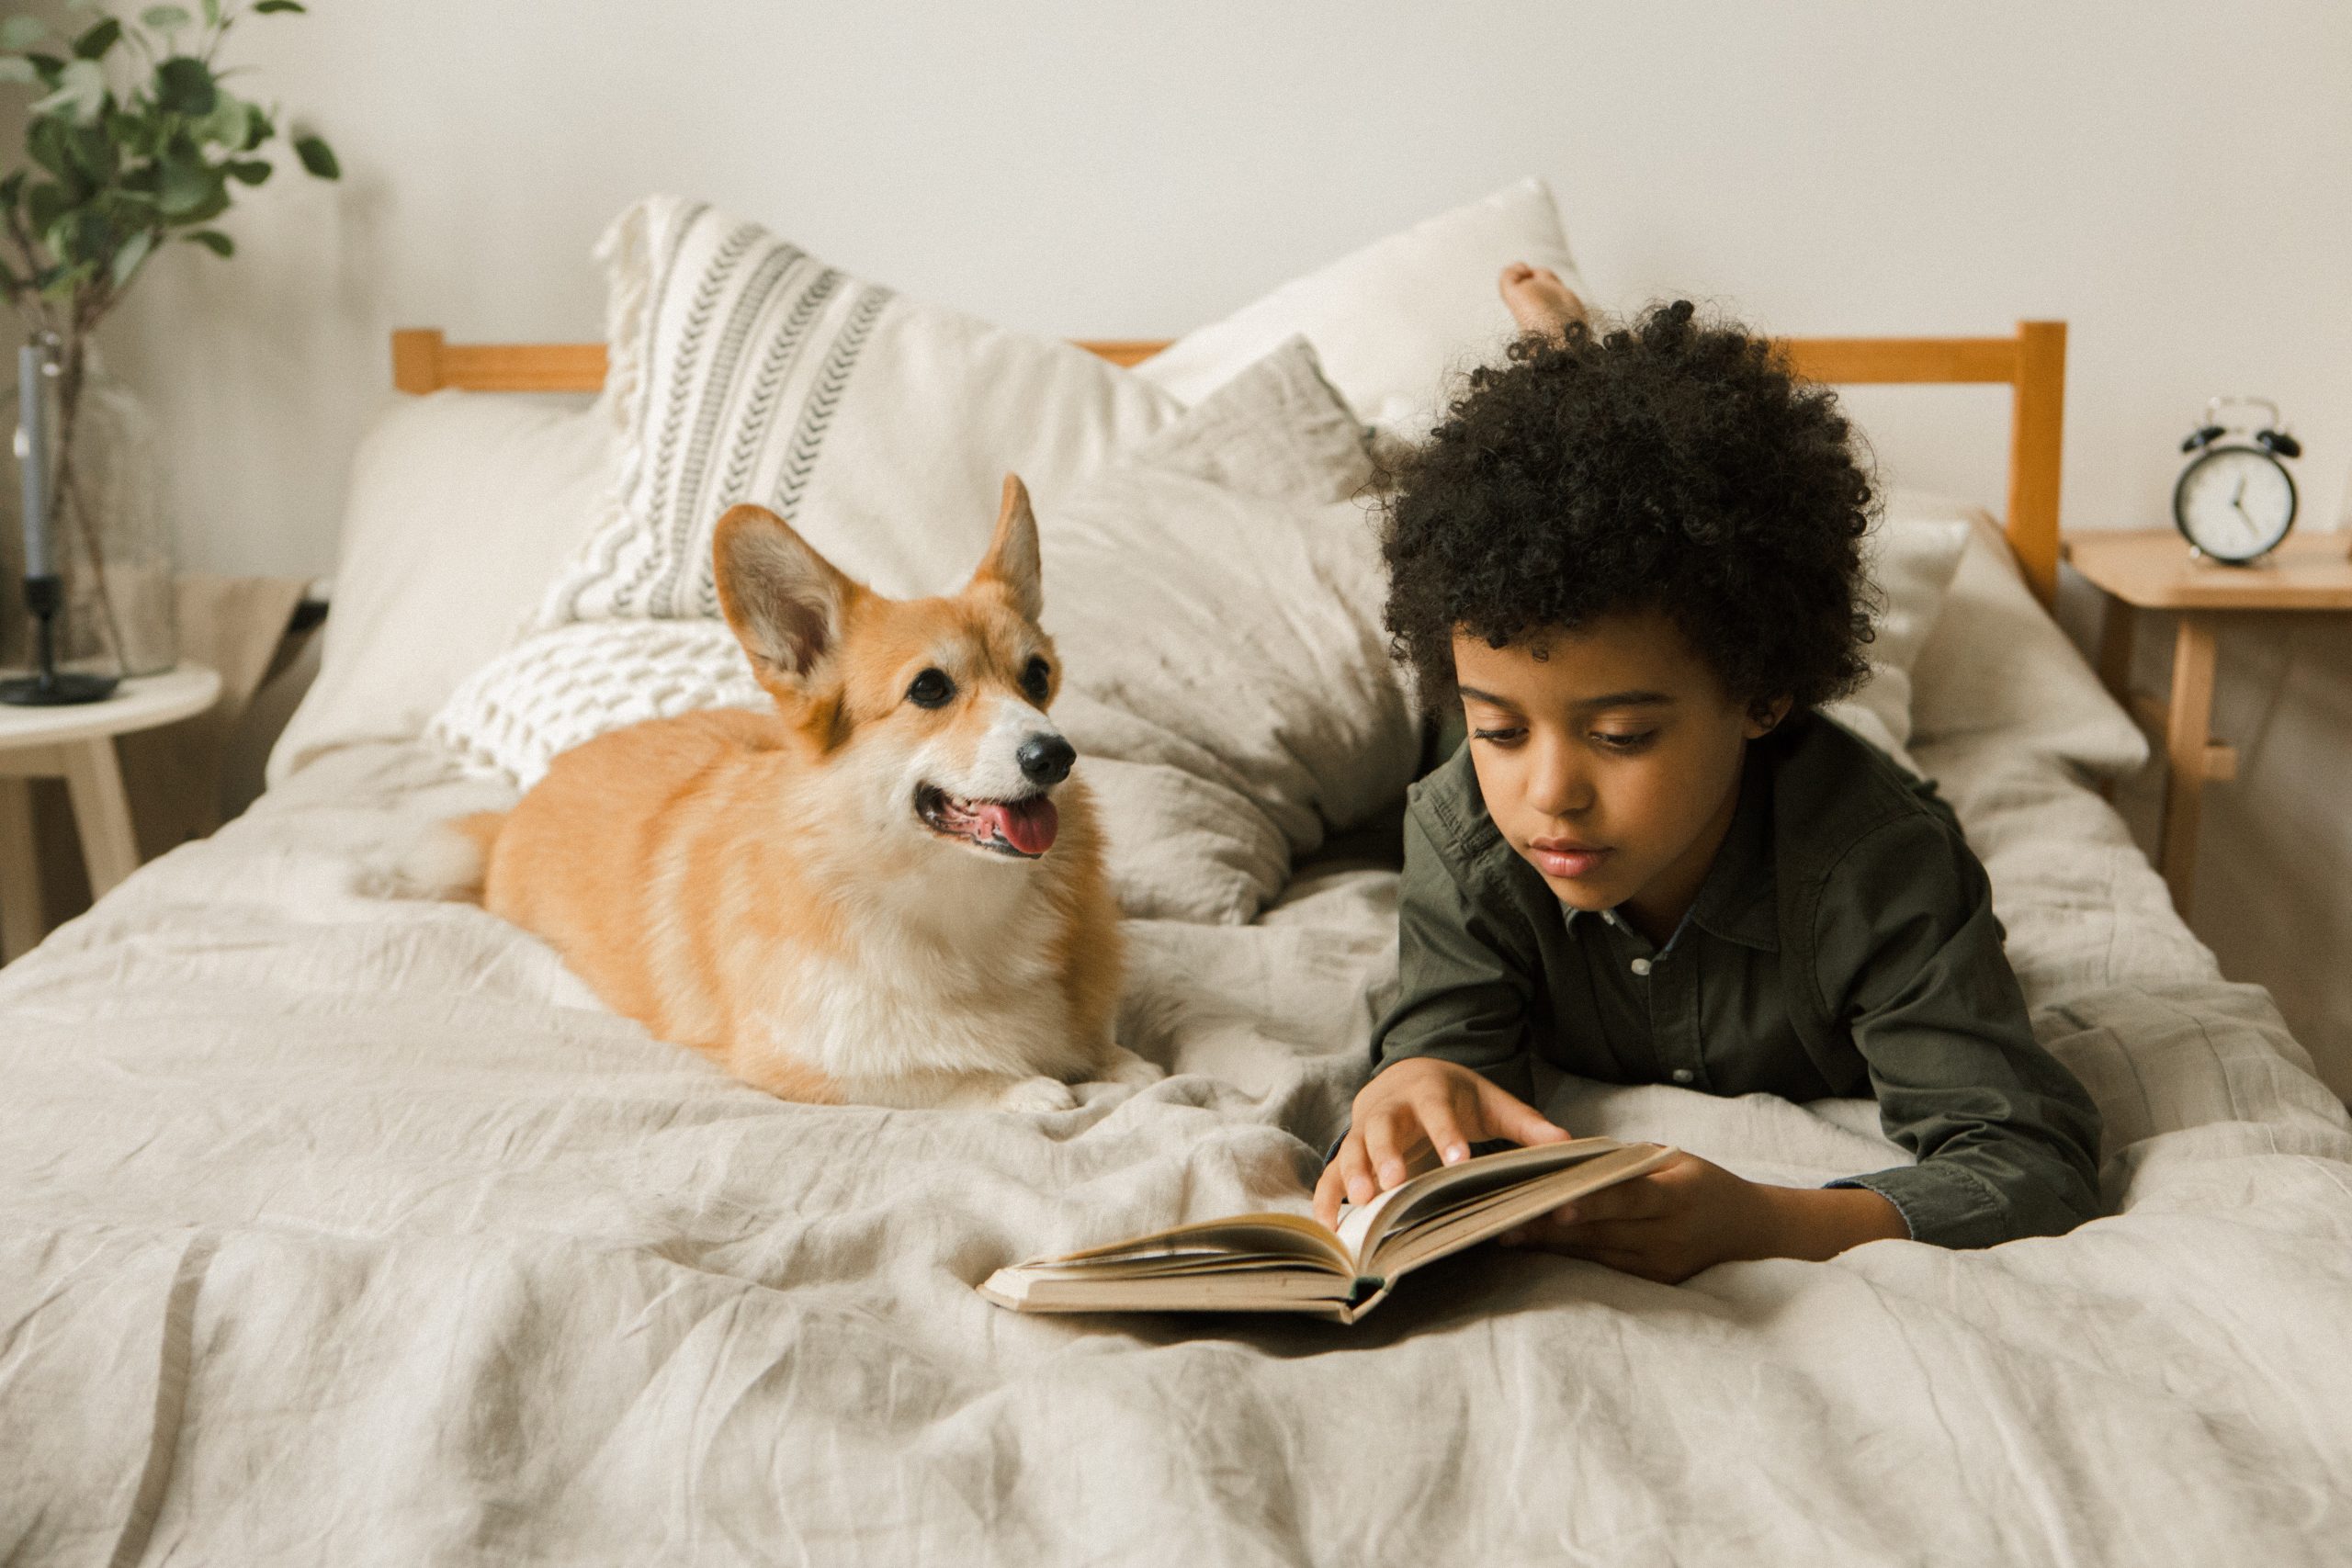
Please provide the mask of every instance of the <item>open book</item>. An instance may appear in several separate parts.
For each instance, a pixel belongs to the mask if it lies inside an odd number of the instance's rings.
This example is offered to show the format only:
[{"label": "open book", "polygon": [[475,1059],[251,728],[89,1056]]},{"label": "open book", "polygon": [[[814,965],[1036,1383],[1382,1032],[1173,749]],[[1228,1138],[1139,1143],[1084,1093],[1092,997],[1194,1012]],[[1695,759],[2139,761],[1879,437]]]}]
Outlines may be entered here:
[{"label": "open book", "polygon": [[1654,1170],[1676,1156],[1672,1148],[1596,1137],[1508,1149],[1415,1176],[1363,1207],[1343,1207],[1336,1231],[1308,1217],[1279,1213],[1252,1213],[1184,1225],[1114,1244],[1000,1269],[978,1289],[998,1305],[1026,1312],[1183,1311],[1302,1313],[1351,1324],[1379,1303],[1398,1278],[1419,1266],[1473,1246],[1588,1193]]}]

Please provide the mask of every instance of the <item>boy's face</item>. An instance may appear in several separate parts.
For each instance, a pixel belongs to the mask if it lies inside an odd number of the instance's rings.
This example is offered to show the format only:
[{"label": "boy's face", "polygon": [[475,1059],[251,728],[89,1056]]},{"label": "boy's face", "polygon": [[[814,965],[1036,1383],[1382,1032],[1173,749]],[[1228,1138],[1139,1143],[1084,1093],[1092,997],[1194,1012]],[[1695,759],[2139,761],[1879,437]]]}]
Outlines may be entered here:
[{"label": "boy's face", "polygon": [[1767,732],[1787,710],[1785,700],[1758,714],[1737,703],[1664,613],[1645,611],[1609,615],[1575,631],[1553,630],[1498,649],[1479,637],[1457,634],[1453,647],[1476,773],[1488,812],[1512,848],[1536,868],[1565,905],[1594,912],[1624,904],[1637,925],[1657,941],[1688,911],[1732,818],[1746,741]]}]

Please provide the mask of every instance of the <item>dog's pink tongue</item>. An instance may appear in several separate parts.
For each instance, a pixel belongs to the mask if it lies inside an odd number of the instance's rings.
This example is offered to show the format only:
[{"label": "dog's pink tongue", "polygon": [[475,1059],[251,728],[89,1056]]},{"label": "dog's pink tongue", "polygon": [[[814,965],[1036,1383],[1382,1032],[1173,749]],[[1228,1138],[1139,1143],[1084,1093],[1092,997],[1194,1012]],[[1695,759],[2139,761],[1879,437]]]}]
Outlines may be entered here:
[{"label": "dog's pink tongue", "polygon": [[1041,855],[1050,848],[1057,834],[1057,811],[1052,801],[1043,795],[1014,803],[986,803],[980,807],[979,815],[1001,838],[1026,855]]}]

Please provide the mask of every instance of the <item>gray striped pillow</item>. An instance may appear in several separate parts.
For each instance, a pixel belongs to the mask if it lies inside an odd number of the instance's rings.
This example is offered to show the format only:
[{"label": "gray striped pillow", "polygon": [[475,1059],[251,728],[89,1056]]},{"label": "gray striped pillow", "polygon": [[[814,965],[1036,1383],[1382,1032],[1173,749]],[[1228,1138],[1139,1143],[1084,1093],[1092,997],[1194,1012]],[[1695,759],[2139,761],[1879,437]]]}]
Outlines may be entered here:
[{"label": "gray striped pillow", "polygon": [[836,565],[885,592],[901,596],[950,591],[966,578],[985,547],[1003,473],[1020,471],[1043,508],[1119,450],[1150,435],[1182,411],[1172,396],[1061,341],[1009,332],[854,278],[750,222],[700,201],[656,196],[624,212],[598,246],[609,276],[607,409],[620,442],[615,491],[596,528],[546,595],[539,626],[598,619],[708,617],[718,614],[708,554],[713,525],[727,506],[748,500],[775,509]]}]

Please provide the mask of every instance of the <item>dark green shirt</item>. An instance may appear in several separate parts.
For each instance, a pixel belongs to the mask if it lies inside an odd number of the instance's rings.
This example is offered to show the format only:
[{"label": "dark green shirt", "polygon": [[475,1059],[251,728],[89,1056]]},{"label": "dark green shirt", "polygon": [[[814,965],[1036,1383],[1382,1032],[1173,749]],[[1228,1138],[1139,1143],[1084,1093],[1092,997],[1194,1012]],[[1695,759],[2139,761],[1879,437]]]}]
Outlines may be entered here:
[{"label": "dark green shirt", "polygon": [[1916,1239],[1964,1247],[2065,1231],[2097,1213],[2098,1112],[2078,1080],[2035,1041],[1991,905],[1989,882],[1947,806],[1883,755],[1827,719],[1804,714],[1748,747],[1735,818],[1686,919],[1660,949],[1615,917],[1569,912],[1488,818],[1466,747],[1413,789],[1408,812],[1400,917],[1400,999],[1374,1033],[1374,1066],[1426,1055],[1473,1066],[1523,1098],[1532,1093],[1531,1056],[1590,1080],[1670,1083],[1724,1096],[1766,1093],[1794,1100],[1874,1094],[1887,1134],[1918,1163],[1849,1179],[1892,1201]]}]

